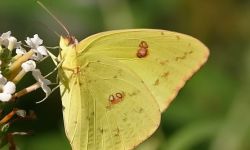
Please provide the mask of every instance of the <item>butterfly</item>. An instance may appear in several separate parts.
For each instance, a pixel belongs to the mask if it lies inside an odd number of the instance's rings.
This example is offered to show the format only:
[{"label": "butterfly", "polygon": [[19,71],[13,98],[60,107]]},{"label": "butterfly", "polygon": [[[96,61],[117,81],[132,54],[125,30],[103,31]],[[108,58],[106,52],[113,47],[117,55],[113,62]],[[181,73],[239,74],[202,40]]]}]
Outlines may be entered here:
[{"label": "butterfly", "polygon": [[65,132],[73,150],[126,150],[134,148],[154,133],[160,123],[161,114],[168,106],[188,79],[206,62],[209,55],[209,51],[207,47],[198,40],[190,36],[179,33],[164,30],[150,29],[129,29],[127,30],[117,30],[104,32],[93,35],[79,42],[72,36],[62,36],[60,39],[60,45],[61,51],[58,57],[62,63],[58,70],[60,82],[60,88],[62,99],[63,113]]}]

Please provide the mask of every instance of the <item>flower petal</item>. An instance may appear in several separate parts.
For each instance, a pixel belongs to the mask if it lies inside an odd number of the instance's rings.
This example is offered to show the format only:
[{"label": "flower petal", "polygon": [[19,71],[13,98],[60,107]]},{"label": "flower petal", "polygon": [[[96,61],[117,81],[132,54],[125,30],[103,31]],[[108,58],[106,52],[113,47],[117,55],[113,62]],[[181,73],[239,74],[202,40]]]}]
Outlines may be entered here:
[{"label": "flower petal", "polygon": [[39,80],[42,76],[40,70],[38,69],[34,69],[32,72],[33,77],[37,80],[35,81],[39,81]]},{"label": "flower petal", "polygon": [[12,95],[7,93],[0,93],[0,101],[5,102],[9,101],[11,99]]},{"label": "flower petal", "polygon": [[29,38],[28,36],[26,41],[25,39],[25,41],[29,47],[35,49],[43,43],[43,40],[39,38],[38,34],[36,34],[32,37],[34,38]]},{"label": "flower petal", "polygon": [[28,46],[32,48],[35,48],[30,38],[28,36],[27,39],[25,41]]},{"label": "flower petal", "polygon": [[8,39],[8,37],[9,39],[11,35],[11,31],[7,31],[9,32],[3,33],[0,37],[0,45],[4,45],[2,46],[8,47],[9,42]]},{"label": "flower petal", "polygon": [[16,54],[21,55],[25,54],[27,51],[23,48],[21,47],[16,49]]},{"label": "flower petal", "polygon": [[33,60],[29,60],[23,63],[22,64],[21,66],[24,71],[27,72],[32,71],[36,68],[36,64]]},{"label": "flower petal", "polygon": [[45,93],[46,94],[46,98],[51,92],[51,89],[47,86],[52,83],[47,79],[44,78],[41,74],[40,70],[36,69],[33,71],[32,70],[32,74],[37,81],[39,82],[42,89]]},{"label": "flower petal", "polygon": [[44,46],[41,46],[37,47],[38,54],[39,52],[42,56],[43,55],[47,56],[48,55],[47,50]]},{"label": "flower petal", "polygon": [[51,90],[50,87],[46,86],[48,85],[44,83],[46,82],[41,82],[41,87],[44,92],[45,92],[46,96],[46,97],[51,94]]},{"label": "flower petal", "polygon": [[15,93],[16,89],[16,86],[13,82],[9,81],[4,85],[3,89],[3,93],[11,94]]},{"label": "flower petal", "polygon": [[32,37],[34,38],[31,38],[31,40],[34,44],[39,46],[40,45],[43,43],[43,40],[39,38],[38,34],[36,34]]},{"label": "flower petal", "polygon": [[2,33],[2,36],[1,34],[0,38],[4,39],[8,39],[10,37],[11,33],[11,31],[6,31],[8,32]]},{"label": "flower petal", "polygon": [[17,39],[14,37],[12,36],[8,38],[9,43],[8,44],[8,49],[10,50],[14,50],[12,49],[16,48],[17,44]]},{"label": "flower petal", "polygon": [[42,54],[38,53],[37,52],[37,51],[34,52],[36,53],[32,55],[31,59],[38,61],[39,61],[43,58]]}]

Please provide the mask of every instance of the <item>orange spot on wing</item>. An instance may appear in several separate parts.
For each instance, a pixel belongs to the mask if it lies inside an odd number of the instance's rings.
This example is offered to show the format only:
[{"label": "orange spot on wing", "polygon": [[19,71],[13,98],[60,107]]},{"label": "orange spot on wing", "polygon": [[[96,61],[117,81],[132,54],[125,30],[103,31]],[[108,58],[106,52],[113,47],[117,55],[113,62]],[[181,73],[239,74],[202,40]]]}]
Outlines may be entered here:
[{"label": "orange spot on wing", "polygon": [[139,49],[138,49],[136,54],[138,58],[142,58],[147,56],[148,54],[148,45],[146,41],[141,41],[139,45]]},{"label": "orange spot on wing", "polygon": [[121,100],[122,102],[125,96],[125,93],[123,92],[117,92],[117,93],[110,95],[108,101],[109,99],[109,106],[108,104],[107,108],[111,108],[111,106],[112,106],[121,102]]}]

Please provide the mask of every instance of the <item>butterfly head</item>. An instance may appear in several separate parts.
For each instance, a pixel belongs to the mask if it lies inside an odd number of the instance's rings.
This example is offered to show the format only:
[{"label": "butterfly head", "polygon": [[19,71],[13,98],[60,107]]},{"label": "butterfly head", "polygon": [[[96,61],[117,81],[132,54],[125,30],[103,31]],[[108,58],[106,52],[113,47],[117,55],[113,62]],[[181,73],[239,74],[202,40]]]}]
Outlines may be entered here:
[{"label": "butterfly head", "polygon": [[77,46],[75,45],[79,43],[78,42],[77,39],[73,36],[68,36],[70,35],[66,36],[61,36],[60,39],[60,44],[59,42],[60,46],[61,49],[66,49],[70,47],[71,48]]},{"label": "butterfly head", "polygon": [[71,36],[67,35],[69,36],[61,36],[60,39],[59,45],[61,49],[60,54],[59,60],[60,60],[64,59],[69,58],[69,60],[70,60],[75,57],[76,52],[75,49],[76,51],[76,46],[78,43],[78,41],[74,38],[76,37]]}]

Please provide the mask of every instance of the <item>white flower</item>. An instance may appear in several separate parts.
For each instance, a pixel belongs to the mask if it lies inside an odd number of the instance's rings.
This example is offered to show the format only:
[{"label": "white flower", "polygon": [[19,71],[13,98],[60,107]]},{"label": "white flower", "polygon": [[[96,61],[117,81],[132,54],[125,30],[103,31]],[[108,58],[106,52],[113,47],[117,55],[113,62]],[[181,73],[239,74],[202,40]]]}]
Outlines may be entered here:
[{"label": "white flower", "polygon": [[27,51],[23,48],[21,47],[16,49],[16,54],[21,55],[25,54],[26,52]]},{"label": "white flower", "polygon": [[35,51],[35,54],[32,54],[34,55],[30,58],[37,61],[40,61],[43,57],[41,53],[37,52],[37,50],[33,50]]},{"label": "white flower", "polygon": [[50,86],[49,88],[48,85],[51,84],[51,81],[47,79],[44,79],[42,83],[41,81],[41,86],[46,95],[46,97],[51,94],[52,90],[51,92]]},{"label": "white flower", "polygon": [[25,41],[30,47],[31,48],[35,49],[42,44],[43,44],[43,40],[39,38],[38,34],[36,34],[32,37],[34,38],[29,38],[28,36],[26,41],[25,39]]},{"label": "white flower", "polygon": [[37,54],[33,55],[32,59],[39,61],[40,60],[44,57],[42,56],[46,56],[48,55],[47,50],[44,46],[40,46],[43,44],[43,40],[39,38],[38,34],[36,34],[32,37],[34,38],[29,38],[28,36],[26,41],[25,39],[25,41],[29,47],[33,49],[36,53]]},{"label": "white flower", "polygon": [[2,45],[9,49],[10,50],[14,50],[12,49],[19,48],[21,46],[21,42],[19,41],[18,43],[17,40],[15,37],[11,36],[11,32],[9,31],[5,33],[3,33],[0,37],[0,45]]},{"label": "white flower", "polygon": [[47,53],[47,49],[43,46],[39,46],[38,45],[37,50],[41,55],[47,56],[48,54]]},{"label": "white flower", "polygon": [[12,49],[19,48],[21,46],[21,42],[17,42],[17,39],[14,37],[12,36],[8,38],[8,43],[9,41],[8,48],[10,50],[14,50]]},{"label": "white flower", "polygon": [[15,93],[16,89],[16,86],[13,82],[9,81],[4,85],[3,89],[3,93],[11,94]]},{"label": "white flower", "polygon": [[45,92],[47,98],[47,96],[51,93],[51,89],[47,86],[50,84],[51,84],[51,82],[43,77],[41,74],[40,70],[36,69],[32,71],[32,74],[34,78],[38,81],[43,91]]},{"label": "white flower", "polygon": [[12,31],[7,31],[9,32],[3,33],[0,37],[0,45],[2,45],[6,47],[7,47],[9,42],[8,43],[8,38],[10,38],[11,32]]},{"label": "white flower", "polygon": [[1,101],[5,102],[10,100],[12,96],[11,94],[15,93],[16,89],[16,87],[14,83],[10,81],[7,82],[7,79],[5,78],[1,75],[1,80],[2,80],[0,84],[0,85],[2,88],[2,92],[0,94],[0,101]]},{"label": "white flower", "polygon": [[21,66],[24,71],[27,72],[35,70],[36,66],[36,64],[33,60],[29,60],[23,63],[22,64]]},{"label": "white flower", "polygon": [[0,36],[0,38],[4,39],[8,39],[10,37],[11,33],[11,31],[8,31],[4,33]]},{"label": "white flower", "polygon": [[12,95],[7,93],[0,93],[0,101],[5,102],[9,101],[11,99]]}]

